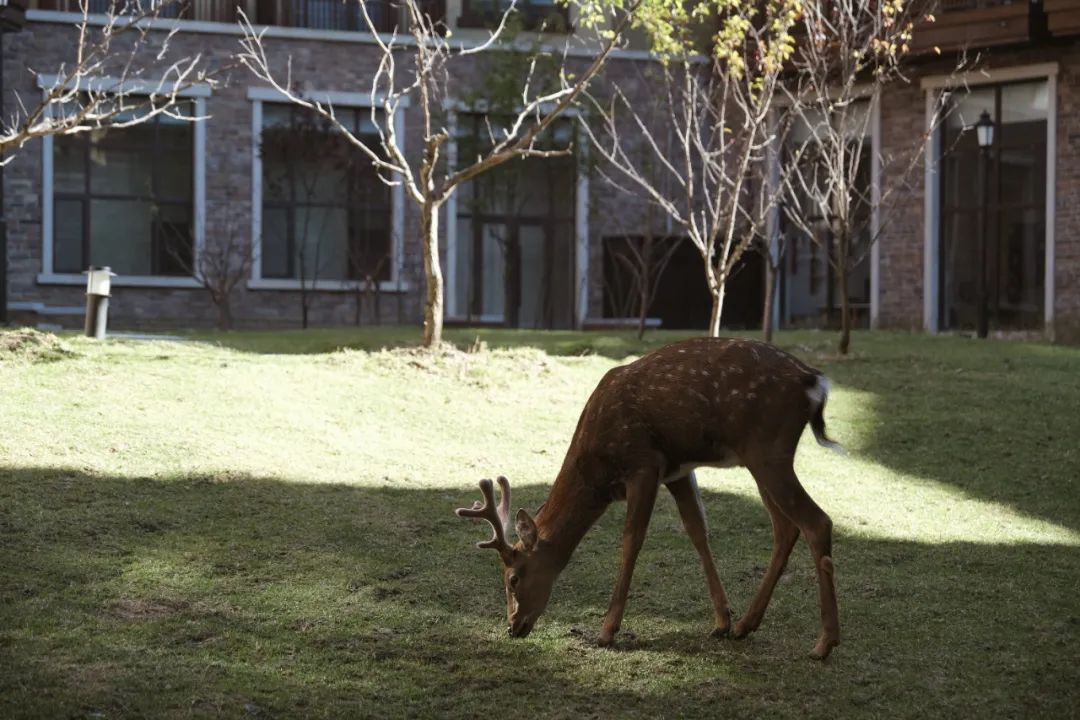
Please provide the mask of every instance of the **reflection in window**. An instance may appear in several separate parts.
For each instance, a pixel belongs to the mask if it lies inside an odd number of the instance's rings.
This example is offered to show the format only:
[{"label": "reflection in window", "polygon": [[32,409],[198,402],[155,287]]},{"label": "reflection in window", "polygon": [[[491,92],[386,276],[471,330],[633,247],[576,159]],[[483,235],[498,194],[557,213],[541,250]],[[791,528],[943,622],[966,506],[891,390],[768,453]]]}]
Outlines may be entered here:
[{"label": "reflection in window", "polygon": [[[80,273],[89,266],[110,266],[117,274],[141,276],[189,274],[193,257],[193,129],[190,121],[162,114],[140,125],[122,129],[103,129],[54,139],[54,202],[53,273]],[[191,103],[182,103],[175,114],[192,114]]]},{"label": "reflection in window", "polygon": [[[455,264],[455,305],[457,314],[474,321],[501,322],[511,327],[564,328],[573,326],[576,168],[576,159],[571,155],[563,157],[515,159],[486,172],[461,187],[458,194],[457,245]],[[462,163],[470,163],[490,143],[491,136],[499,137],[498,119],[475,115],[462,115],[458,125],[458,156]],[[565,120],[557,122],[537,143],[540,148],[555,150],[570,148],[573,125]]]},{"label": "reflection in window", "polygon": [[[1049,85],[1044,81],[980,87],[952,98],[952,110],[942,131],[940,282],[941,293],[940,324],[944,329],[970,329],[976,326],[980,303],[978,292],[980,269],[985,262],[988,319],[991,327],[1028,330],[1042,326],[1045,282],[1045,211],[1046,147]],[[973,126],[985,110],[995,122],[994,144],[988,152],[985,175],[980,173],[980,152]],[[985,211],[986,261],[979,256],[979,218]],[[987,194],[985,209],[980,202],[980,186],[985,184]]]},{"label": "reflection in window", "polygon": [[[391,189],[380,180],[370,159],[325,121],[298,107],[266,104],[263,111],[262,154],[262,224],[261,263],[262,278],[319,280],[386,279],[391,278]],[[337,110],[338,119],[371,147],[379,147],[378,133],[369,109]]]}]

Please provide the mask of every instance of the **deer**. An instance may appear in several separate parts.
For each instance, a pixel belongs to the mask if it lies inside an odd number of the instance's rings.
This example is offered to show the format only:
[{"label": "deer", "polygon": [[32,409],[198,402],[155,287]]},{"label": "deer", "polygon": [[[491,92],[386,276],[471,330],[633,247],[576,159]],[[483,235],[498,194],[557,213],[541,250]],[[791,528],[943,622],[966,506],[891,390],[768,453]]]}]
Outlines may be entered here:
[{"label": "deer", "polygon": [[[600,647],[612,647],[624,616],[631,579],[661,484],[672,494],[687,534],[702,563],[714,614],[713,636],[742,639],[757,629],[800,534],[807,540],[816,570],[822,631],[810,654],[819,661],[827,658],[840,639],[832,553],[832,521],[802,487],[793,466],[796,448],[808,423],[818,444],[843,452],[827,435],[823,413],[831,386],[824,374],[772,345],[750,339],[698,338],[670,344],[607,372],[586,402],[550,494],[533,518],[524,508],[517,511],[513,525],[518,541],[510,544],[511,487],[506,477],[497,477],[501,495],[496,505],[492,480],[479,482],[483,500],[455,511],[458,516],[491,524],[494,536],[476,547],[496,550],[502,562],[509,636],[526,638],[548,605],[555,582],[589,529],[615,500],[627,502],[621,559],[613,592],[597,641]],[[735,621],[710,548],[705,510],[695,471],[699,467],[746,467],[753,477],[772,524],[773,546],[768,568],[746,613]]]}]

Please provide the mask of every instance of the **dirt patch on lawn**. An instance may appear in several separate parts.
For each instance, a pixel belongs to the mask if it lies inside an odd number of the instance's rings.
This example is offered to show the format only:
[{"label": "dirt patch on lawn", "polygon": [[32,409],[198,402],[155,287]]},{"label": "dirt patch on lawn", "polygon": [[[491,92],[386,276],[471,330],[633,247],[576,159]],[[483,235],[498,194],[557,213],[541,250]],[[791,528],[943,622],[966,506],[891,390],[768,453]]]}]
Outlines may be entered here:
[{"label": "dirt patch on lawn", "polygon": [[145,599],[125,598],[117,601],[110,609],[113,615],[123,620],[136,621],[143,621],[160,619],[181,611],[187,607],[185,603],[161,599]]},{"label": "dirt patch on lawn", "polygon": [[28,362],[32,363],[57,361],[70,357],[75,354],[55,335],[28,328],[22,328],[13,330],[0,330],[0,362]]},{"label": "dirt patch on lawn", "polygon": [[523,377],[539,377],[551,373],[553,360],[546,352],[535,348],[489,349],[482,341],[464,351],[447,342],[433,349],[410,347],[386,349],[371,353],[349,350],[340,351],[330,362],[349,362],[361,358],[369,367],[396,375],[407,374],[420,374],[452,379],[457,382],[479,387],[492,387],[518,381]]}]

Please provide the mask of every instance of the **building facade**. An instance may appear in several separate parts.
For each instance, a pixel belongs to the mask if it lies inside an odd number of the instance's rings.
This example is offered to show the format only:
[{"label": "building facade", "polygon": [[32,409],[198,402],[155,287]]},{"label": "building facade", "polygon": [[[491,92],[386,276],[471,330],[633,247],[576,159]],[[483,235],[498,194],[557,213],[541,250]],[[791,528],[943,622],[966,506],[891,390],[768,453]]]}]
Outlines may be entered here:
[{"label": "building facade", "polygon": [[[232,310],[238,327],[297,327],[305,305],[312,325],[420,321],[423,285],[417,214],[401,187],[388,187],[349,146],[285,102],[279,93],[239,68],[224,85],[187,90],[181,111],[207,119],[192,123],[166,117],[136,128],[45,139],[26,146],[6,168],[4,202],[8,226],[9,314],[32,325],[81,323],[85,267],[108,264],[114,271],[113,326],[169,328],[213,325],[217,314],[209,296],[185,271],[208,244],[234,236],[254,248],[252,268],[233,295]],[[1080,332],[1080,126],[1080,1],[1008,2],[950,2],[915,39],[920,57],[910,83],[869,99],[867,182],[887,188],[894,159],[928,128],[929,114],[943,92],[954,106],[877,220],[878,241],[854,274],[849,298],[864,326],[967,332],[975,323],[978,218],[982,212],[987,232],[985,272],[991,329],[1077,340]],[[441,223],[447,321],[549,328],[589,327],[627,315],[618,290],[617,245],[651,222],[643,204],[599,182],[580,156],[516,161],[464,187],[445,208]],[[282,72],[291,57],[294,84],[330,99],[356,135],[373,133],[368,87],[380,56],[354,8],[323,0],[251,1],[244,8],[251,19],[266,26],[265,47]],[[50,71],[69,59],[79,17],[65,0],[32,1],[25,29],[4,39],[5,104],[39,95]],[[775,307],[780,326],[819,326],[835,320],[837,283],[818,245],[792,242],[785,257]],[[231,2],[191,2],[181,17],[159,20],[162,34],[175,26],[171,52],[225,61],[235,53],[241,36]],[[678,250],[658,290],[652,314],[667,327],[705,327],[709,306],[695,249]],[[762,264],[751,256],[736,275],[725,309],[725,325],[752,327],[761,319]],[[458,37],[482,39],[492,7],[465,0],[434,6]],[[497,68],[498,51],[475,56],[455,70],[463,94],[478,108]],[[605,73],[648,97],[647,52],[631,49],[615,53]],[[484,117],[463,102],[454,119],[455,147],[463,153],[482,132]],[[997,129],[983,175],[971,126],[985,109]],[[421,116],[410,107],[397,119],[407,154],[421,152]],[[562,12],[548,3],[529,4],[525,29]],[[980,53],[977,68],[960,77],[951,71],[959,52]],[[569,118],[554,127],[551,142],[564,142],[576,132]],[[388,31],[397,21],[389,5],[370,4]],[[569,60],[584,66],[591,53],[583,40]],[[537,42],[559,44],[563,34],[530,34]],[[986,182],[986,202],[975,190]]]}]

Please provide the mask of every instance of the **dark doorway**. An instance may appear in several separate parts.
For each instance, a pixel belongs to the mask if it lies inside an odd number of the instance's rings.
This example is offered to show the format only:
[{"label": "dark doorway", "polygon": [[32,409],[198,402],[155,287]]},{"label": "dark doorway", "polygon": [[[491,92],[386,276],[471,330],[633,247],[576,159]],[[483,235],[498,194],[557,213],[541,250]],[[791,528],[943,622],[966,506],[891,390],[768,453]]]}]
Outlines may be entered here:
[{"label": "dark doorway", "polygon": [[[661,276],[648,317],[660,319],[663,329],[685,329],[702,330],[708,327],[711,310],[711,297],[705,281],[700,252],[689,242],[683,239]],[[759,327],[763,308],[763,262],[756,253],[745,253],[728,282],[721,325],[727,329],[751,329]],[[633,284],[625,267],[616,258],[619,244],[625,242],[623,237],[606,237],[604,241],[603,265],[604,283],[604,318],[636,317],[637,302],[628,296],[633,290]]]}]

